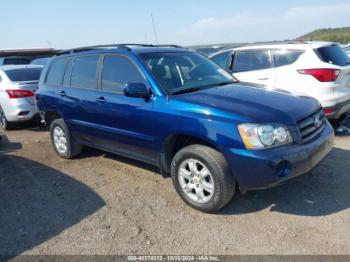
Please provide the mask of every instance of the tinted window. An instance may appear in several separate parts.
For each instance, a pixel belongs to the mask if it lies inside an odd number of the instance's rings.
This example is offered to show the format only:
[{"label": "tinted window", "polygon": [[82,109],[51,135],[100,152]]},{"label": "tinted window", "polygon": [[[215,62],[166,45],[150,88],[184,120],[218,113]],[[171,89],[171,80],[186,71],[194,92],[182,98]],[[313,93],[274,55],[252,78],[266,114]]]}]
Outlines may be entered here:
[{"label": "tinted window", "polygon": [[315,50],[318,55],[322,61],[327,63],[334,64],[340,66],[345,66],[350,64],[350,59],[349,57],[339,45],[332,45],[330,46],[322,47]]},{"label": "tinted window", "polygon": [[10,80],[15,82],[28,81],[37,81],[39,80],[42,69],[43,68],[23,68],[21,69],[14,69],[6,70],[5,72]]},{"label": "tinted window", "polygon": [[28,59],[24,58],[6,58],[5,57],[3,65],[4,64],[5,65],[19,65],[28,64],[31,62]]},{"label": "tinted window", "polygon": [[271,50],[272,55],[275,67],[278,67],[292,64],[293,63],[303,54],[303,51],[299,50]]},{"label": "tinted window", "polygon": [[224,52],[216,55],[212,57],[211,56],[211,60],[221,67],[224,68],[226,68],[227,65],[229,61],[228,61],[230,57],[231,51],[227,51],[229,52]]},{"label": "tinted window", "polygon": [[63,78],[67,64],[69,58],[58,58],[60,59],[55,59],[52,63],[49,70],[46,81],[46,84],[50,85],[59,86],[62,84]]},{"label": "tinted window", "polygon": [[142,54],[141,57],[145,65],[147,66],[161,86],[171,94],[176,94],[188,92],[192,92],[203,89],[231,83],[235,81],[231,75],[210,60],[199,54],[190,52],[179,53],[152,53]]},{"label": "tinted window", "polygon": [[123,56],[105,56],[102,74],[102,90],[106,91],[110,91],[118,93],[123,93],[123,90],[126,83],[131,82],[143,83],[144,79],[141,74],[133,63],[127,57]]},{"label": "tinted window", "polygon": [[99,56],[84,56],[80,57],[77,57],[74,61],[74,65],[72,70],[71,81],[71,86],[82,88],[92,89],[96,89],[97,87],[97,71],[99,59]]},{"label": "tinted window", "polygon": [[264,50],[259,50],[255,51],[240,51],[235,55],[235,59],[233,71],[236,72],[242,72],[249,71],[266,69],[271,67],[268,51]]}]

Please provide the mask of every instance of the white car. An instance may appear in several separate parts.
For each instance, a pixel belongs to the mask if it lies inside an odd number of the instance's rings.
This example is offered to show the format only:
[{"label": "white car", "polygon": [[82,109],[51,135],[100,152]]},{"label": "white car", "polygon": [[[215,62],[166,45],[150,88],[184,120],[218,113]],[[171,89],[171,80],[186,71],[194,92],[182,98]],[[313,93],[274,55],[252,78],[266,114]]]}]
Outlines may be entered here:
[{"label": "white car", "polygon": [[345,113],[350,110],[350,59],[339,45],[335,43],[325,42],[287,42],[266,44],[250,45],[237,48],[223,50],[208,57],[222,67],[230,71],[239,81],[258,84],[269,89],[277,89],[289,92],[293,94],[310,96],[319,100],[323,107],[327,117],[337,119]]},{"label": "white car", "polygon": [[28,121],[38,116],[38,110],[35,103],[35,92],[38,87],[38,83],[42,69],[42,66],[26,65],[14,65],[12,66],[0,66],[0,127],[5,130],[9,129],[14,122],[19,122]]},{"label": "white car", "polygon": [[350,57],[350,47],[348,47],[344,49],[348,56]]}]

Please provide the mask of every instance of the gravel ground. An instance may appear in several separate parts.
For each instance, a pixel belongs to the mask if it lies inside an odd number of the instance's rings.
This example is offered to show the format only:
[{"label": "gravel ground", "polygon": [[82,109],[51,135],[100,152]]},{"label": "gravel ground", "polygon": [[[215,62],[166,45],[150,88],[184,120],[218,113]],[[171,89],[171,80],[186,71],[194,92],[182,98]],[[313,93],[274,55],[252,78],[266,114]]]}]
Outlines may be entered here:
[{"label": "gravel ground", "polygon": [[334,149],[320,165],[310,174],[299,177],[281,186],[269,190],[250,192],[244,196],[236,195],[229,205],[218,214],[205,214],[194,210],[184,204],[174,191],[171,179],[163,179],[154,167],[92,149],[86,149],[80,159],[70,160],[62,160],[56,156],[49,140],[49,135],[45,130],[27,127],[7,132],[0,146],[0,255],[36,254],[109,254],[213,254],[217,255],[232,254],[350,254],[350,137],[337,137]]}]

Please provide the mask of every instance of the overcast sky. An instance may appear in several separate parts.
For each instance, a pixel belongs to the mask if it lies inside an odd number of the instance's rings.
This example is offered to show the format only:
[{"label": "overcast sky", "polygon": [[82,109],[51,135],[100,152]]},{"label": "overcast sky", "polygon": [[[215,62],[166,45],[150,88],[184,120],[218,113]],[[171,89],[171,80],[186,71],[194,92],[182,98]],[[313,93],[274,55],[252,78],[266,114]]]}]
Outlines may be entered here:
[{"label": "overcast sky", "polygon": [[220,1],[196,0],[178,0],[174,1],[162,0],[109,0],[62,0],[58,1],[48,0],[33,0],[29,1],[21,0],[0,0],[1,5],[0,26],[0,48],[37,47],[44,47],[67,48],[94,44],[113,43],[156,43],[151,21],[151,13],[153,13],[159,42],[186,45],[262,41],[292,39],[316,29],[327,27],[335,27],[350,26],[350,1],[338,0],[329,1],[317,0],[300,0],[260,1],[256,0],[244,1],[224,0]]}]

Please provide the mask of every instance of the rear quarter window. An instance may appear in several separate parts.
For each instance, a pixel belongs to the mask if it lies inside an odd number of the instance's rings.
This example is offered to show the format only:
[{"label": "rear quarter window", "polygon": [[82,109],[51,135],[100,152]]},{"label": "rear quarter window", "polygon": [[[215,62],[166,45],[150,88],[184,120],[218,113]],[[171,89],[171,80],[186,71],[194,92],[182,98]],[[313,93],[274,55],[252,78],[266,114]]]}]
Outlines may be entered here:
[{"label": "rear quarter window", "polygon": [[39,80],[42,69],[43,68],[23,68],[21,69],[14,69],[6,70],[5,72],[9,79],[14,82],[34,81],[38,81]]},{"label": "rear quarter window", "polygon": [[340,66],[346,66],[350,64],[350,58],[340,46],[336,44],[333,45],[319,48],[315,49],[316,53],[323,62]]},{"label": "rear quarter window", "polygon": [[300,56],[305,52],[301,50],[284,50],[278,49],[280,50],[271,50],[272,58],[273,56],[274,65],[275,67],[279,67],[288,65],[292,64],[297,61]]},{"label": "rear quarter window", "polygon": [[46,82],[47,85],[60,86],[62,83],[65,72],[69,58],[58,58],[53,61],[48,72]]}]

